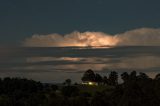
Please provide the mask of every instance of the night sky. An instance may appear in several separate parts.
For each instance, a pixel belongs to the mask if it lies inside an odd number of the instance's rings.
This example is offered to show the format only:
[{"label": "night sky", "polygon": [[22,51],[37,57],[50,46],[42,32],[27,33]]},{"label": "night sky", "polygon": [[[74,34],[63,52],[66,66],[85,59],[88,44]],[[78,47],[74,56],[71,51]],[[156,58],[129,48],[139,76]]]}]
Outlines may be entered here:
[{"label": "night sky", "polygon": [[121,33],[128,30],[132,29],[145,27],[154,28],[160,28],[160,0],[0,0],[0,44],[18,44],[27,37],[31,37],[34,34],[47,34],[54,33],[65,34],[70,33],[76,30],[81,32],[90,31],[99,31],[110,34]]}]

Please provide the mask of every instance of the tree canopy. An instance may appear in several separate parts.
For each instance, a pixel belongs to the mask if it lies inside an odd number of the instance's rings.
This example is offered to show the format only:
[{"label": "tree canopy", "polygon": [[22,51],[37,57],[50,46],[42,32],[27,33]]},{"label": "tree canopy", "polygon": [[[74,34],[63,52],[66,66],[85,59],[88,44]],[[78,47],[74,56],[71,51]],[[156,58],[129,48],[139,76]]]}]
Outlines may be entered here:
[{"label": "tree canopy", "polygon": [[107,74],[108,75],[101,76],[100,74],[96,73],[95,73],[91,70],[87,70],[82,78],[85,81],[95,81],[101,85],[97,86],[85,86],[80,84],[76,84],[76,85],[71,84],[72,80],[70,78],[64,81],[68,84],[62,85],[56,85],[47,83],[43,83],[32,80],[30,80],[22,78],[11,78],[7,77],[7,78],[0,79],[0,106],[160,106],[160,74],[157,74],[153,79],[148,76],[147,74],[140,72],[141,73],[137,73],[135,70],[130,73],[125,72],[120,75],[123,81],[122,83],[118,83],[118,74],[116,71],[112,71]]}]

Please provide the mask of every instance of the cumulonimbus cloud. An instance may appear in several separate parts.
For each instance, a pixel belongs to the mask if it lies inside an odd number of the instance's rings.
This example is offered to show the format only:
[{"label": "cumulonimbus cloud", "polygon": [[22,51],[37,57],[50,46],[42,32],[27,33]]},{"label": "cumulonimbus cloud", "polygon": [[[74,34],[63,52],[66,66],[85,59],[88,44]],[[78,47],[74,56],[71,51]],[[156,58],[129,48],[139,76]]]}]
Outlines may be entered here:
[{"label": "cumulonimbus cloud", "polygon": [[24,42],[23,43],[24,46],[37,47],[57,47],[76,46],[115,46],[124,46],[122,45],[129,46],[160,46],[160,29],[158,28],[140,28],[138,29],[131,30],[123,33],[113,35],[102,33],[104,32],[83,32],[83,33],[76,31],[69,34],[63,35],[58,34],[40,35],[34,35],[30,38],[26,38]]}]

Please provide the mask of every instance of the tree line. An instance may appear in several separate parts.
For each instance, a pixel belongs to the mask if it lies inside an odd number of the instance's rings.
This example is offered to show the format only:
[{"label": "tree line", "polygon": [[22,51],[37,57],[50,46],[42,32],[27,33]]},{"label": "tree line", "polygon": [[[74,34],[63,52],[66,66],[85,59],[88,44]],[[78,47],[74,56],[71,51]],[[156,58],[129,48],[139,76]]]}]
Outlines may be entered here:
[{"label": "tree line", "polygon": [[108,77],[106,76],[102,77],[100,74],[96,73],[94,73],[94,71],[90,69],[88,70],[84,73],[84,74],[81,79],[83,82],[90,81],[98,83],[98,85],[109,85],[116,86],[118,83],[118,73],[115,71],[111,71]]},{"label": "tree line", "polygon": [[[147,74],[143,73],[142,72],[137,74],[137,72],[133,71],[130,73],[125,72],[120,75],[115,71],[111,71],[108,76],[103,76],[103,77],[99,74],[95,73],[91,70],[87,70],[82,77],[82,81],[93,81],[99,83],[99,85],[94,88],[98,89],[98,87],[104,87],[104,89],[100,91],[96,91],[92,94],[88,91],[83,92],[83,88],[89,85],[73,84],[70,83],[73,82],[69,79],[66,80],[64,84],[60,86],[52,84],[46,84],[32,80],[21,78],[9,78],[9,77],[2,79],[0,79],[0,106],[160,106],[160,74],[156,74],[155,78],[150,78]],[[120,76],[123,81],[122,83],[118,83],[118,76]],[[91,86],[90,85],[89,90],[93,88],[95,86]]]}]

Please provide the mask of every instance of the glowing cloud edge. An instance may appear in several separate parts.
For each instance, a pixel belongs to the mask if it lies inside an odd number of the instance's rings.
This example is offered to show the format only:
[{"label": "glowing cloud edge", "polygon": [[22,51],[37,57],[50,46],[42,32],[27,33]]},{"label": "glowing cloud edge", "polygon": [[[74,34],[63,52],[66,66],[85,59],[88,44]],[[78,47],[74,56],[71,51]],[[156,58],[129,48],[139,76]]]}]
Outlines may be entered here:
[{"label": "glowing cloud edge", "polygon": [[90,31],[85,32],[81,32],[75,31],[69,34],[64,35],[56,34],[56,33],[45,35],[34,35],[30,38],[26,38],[23,42],[22,45],[26,47],[72,47],[104,47],[123,46],[160,46],[160,29],[158,28],[140,28],[138,29],[131,30],[123,33],[112,35],[101,32],[88,32]]}]

